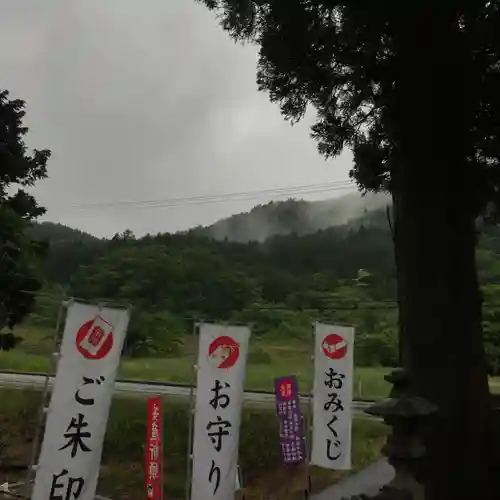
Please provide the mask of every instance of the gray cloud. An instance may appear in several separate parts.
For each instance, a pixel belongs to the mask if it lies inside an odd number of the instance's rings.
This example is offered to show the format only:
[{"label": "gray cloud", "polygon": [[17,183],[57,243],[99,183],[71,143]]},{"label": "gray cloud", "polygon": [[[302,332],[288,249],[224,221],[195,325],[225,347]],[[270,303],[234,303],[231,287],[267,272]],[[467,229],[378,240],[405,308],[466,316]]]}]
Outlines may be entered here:
[{"label": "gray cloud", "polygon": [[81,211],[75,207],[91,203],[111,203],[126,200],[161,199],[246,191],[345,180],[350,164],[349,154],[328,163],[318,156],[314,142],[309,138],[307,121],[292,128],[282,119],[276,106],[269,103],[267,95],[257,92],[255,82],[256,48],[234,44],[218,26],[213,15],[192,0],[148,0],[144,3],[133,0],[43,0],[0,0],[0,68],[3,86],[28,102],[29,146],[53,149],[48,178],[34,190],[49,211],[46,218],[79,227],[98,235],[110,235],[129,227],[138,233],[174,230],[212,222],[220,217],[245,210],[269,197],[237,202],[150,209],[115,207]]}]

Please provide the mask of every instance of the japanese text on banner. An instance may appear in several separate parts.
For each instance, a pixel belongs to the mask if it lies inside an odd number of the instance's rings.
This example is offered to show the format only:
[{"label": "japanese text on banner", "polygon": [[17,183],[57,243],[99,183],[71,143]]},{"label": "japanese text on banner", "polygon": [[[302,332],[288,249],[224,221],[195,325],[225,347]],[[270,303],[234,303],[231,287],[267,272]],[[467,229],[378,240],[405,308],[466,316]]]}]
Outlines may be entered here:
[{"label": "japanese text on banner", "polygon": [[191,491],[191,500],[233,500],[235,489],[235,478],[237,474],[239,432],[243,399],[244,376],[250,332],[247,327],[237,327],[204,324],[200,325],[197,386],[194,425],[192,486]]},{"label": "japanese text on banner", "polygon": [[162,483],[163,453],[162,432],[163,428],[162,419],[162,403],[161,398],[148,398],[147,423],[147,431],[146,452],[145,465],[146,487],[147,498],[154,500],[162,500]]},{"label": "japanese text on banner", "polygon": [[112,396],[112,392],[129,318],[128,311],[94,306],[73,302],[69,305],[61,347],[61,354],[54,383],[32,497],[33,500],[63,500],[68,499],[93,500],[98,478],[102,449]]},{"label": "japanese text on banner", "polygon": [[303,424],[298,391],[298,384],[296,376],[289,376],[275,379],[274,385],[275,389],[277,414],[279,423],[280,443],[282,457],[285,464],[298,463],[302,462],[305,457],[305,448],[303,436]]},{"label": "japanese text on banner", "polygon": [[330,469],[343,470],[351,469],[351,444],[353,369],[354,329],[350,327],[333,326],[322,324],[316,324],[315,333],[315,353],[313,399],[313,419],[311,464]]}]

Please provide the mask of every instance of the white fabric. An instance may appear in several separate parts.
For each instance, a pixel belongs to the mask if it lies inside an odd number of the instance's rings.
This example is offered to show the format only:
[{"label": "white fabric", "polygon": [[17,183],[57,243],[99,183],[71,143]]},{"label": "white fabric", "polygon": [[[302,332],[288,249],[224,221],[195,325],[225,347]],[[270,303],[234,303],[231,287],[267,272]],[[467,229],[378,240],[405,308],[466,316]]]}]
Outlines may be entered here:
[{"label": "white fabric", "polygon": [[[194,420],[193,461],[191,500],[234,500],[235,482],[237,475],[239,432],[244,391],[245,368],[250,334],[249,327],[201,324],[199,334],[199,349],[196,400]],[[238,359],[234,365],[228,368],[218,368],[218,365],[225,363],[228,358],[234,354],[234,349],[222,346],[209,356],[209,347],[214,340],[222,336],[231,337],[239,346]],[[224,409],[220,405],[228,401],[224,396],[219,400],[219,407],[215,408],[210,404],[215,394],[213,390],[217,379],[222,386],[219,394],[229,396],[229,404]],[[216,451],[217,437],[214,444],[207,432],[215,432],[219,427],[229,434],[221,437],[221,451]],[[228,422],[230,426],[216,425],[207,430],[209,424],[219,420],[223,423]],[[217,489],[214,493],[218,477],[217,467],[220,472],[220,481]],[[210,482],[211,469],[212,477]]]},{"label": "white fabric", "polygon": [[[313,388],[313,418],[311,464],[330,469],[339,470],[347,470],[351,468],[351,443],[353,380],[354,375],[353,364],[354,336],[354,327],[334,326],[317,323],[315,329],[314,383]],[[325,343],[325,338],[331,334],[339,335],[343,340],[334,345]],[[325,350],[332,355],[343,348],[347,348],[345,355],[339,359],[332,359],[325,354]],[[330,408],[325,409],[325,404],[334,400]],[[337,420],[332,423],[335,416]],[[333,387],[328,387],[329,382]],[[328,449],[328,440],[330,444]]]},{"label": "white fabric", "polygon": [[[99,308],[95,306],[72,302],[68,308],[61,348],[61,355],[57,369],[33,491],[31,500],[94,500],[98,478],[103,444],[112,396],[113,388],[129,320],[129,312],[123,309]],[[101,359],[87,359],[77,348],[76,336],[81,326],[90,321],[90,329],[82,342],[82,346],[93,356],[111,334],[114,343],[108,353]],[[73,420],[74,425],[79,423],[79,413],[83,416],[82,422],[89,424],[81,429],[82,433],[90,433],[90,437],[82,436],[82,443],[91,451],[84,451],[78,446],[75,456],[71,456],[73,446],[62,449],[70,440],[64,433],[75,433],[77,429],[68,427]],[[81,404],[75,398],[77,392],[84,402],[88,403],[94,400],[92,404]],[[92,343],[88,342],[94,328],[98,332]],[[94,380],[84,385],[83,377]]]}]

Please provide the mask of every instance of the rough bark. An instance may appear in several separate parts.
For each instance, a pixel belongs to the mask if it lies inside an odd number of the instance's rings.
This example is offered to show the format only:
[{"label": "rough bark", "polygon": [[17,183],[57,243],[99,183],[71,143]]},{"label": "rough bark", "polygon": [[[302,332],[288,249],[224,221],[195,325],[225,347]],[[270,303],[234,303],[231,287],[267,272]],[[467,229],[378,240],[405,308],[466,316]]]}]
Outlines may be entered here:
[{"label": "rough bark", "polygon": [[491,405],[482,343],[481,304],[475,261],[474,190],[467,164],[468,126],[474,106],[474,83],[471,79],[467,52],[457,30],[455,14],[444,5],[440,13],[435,8],[414,12],[404,31],[398,34],[401,52],[400,64],[407,69],[395,83],[396,99],[392,114],[397,147],[393,171],[394,235],[404,365],[408,370],[416,393],[438,405],[439,411],[426,430],[426,442],[429,454],[425,471],[426,500],[466,499],[491,500],[500,498],[494,467],[494,446]]},{"label": "rough bark", "polygon": [[401,319],[404,335],[404,365],[408,368],[416,393],[437,404],[440,410],[429,427],[426,441],[429,451],[428,467],[426,471],[428,500],[440,500],[460,498],[492,499],[500,496],[489,492],[488,477],[492,475],[493,431],[490,420],[491,410],[481,338],[479,297],[475,272],[473,245],[473,231],[458,214],[453,224],[447,223],[445,231],[438,221],[445,217],[446,208],[441,201],[433,203],[427,200],[427,209],[421,213],[421,202],[416,200],[418,191],[408,196],[395,196],[395,228],[397,235],[395,250],[397,255],[399,284],[406,292],[400,295]]}]

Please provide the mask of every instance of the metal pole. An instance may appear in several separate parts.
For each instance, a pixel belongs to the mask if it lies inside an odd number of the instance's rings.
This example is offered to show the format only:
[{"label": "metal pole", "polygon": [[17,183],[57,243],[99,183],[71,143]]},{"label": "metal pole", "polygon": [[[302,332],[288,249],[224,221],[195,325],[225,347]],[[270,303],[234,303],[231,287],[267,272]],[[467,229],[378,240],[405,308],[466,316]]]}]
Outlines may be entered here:
[{"label": "metal pole", "polygon": [[[44,417],[47,410],[47,404],[49,388],[50,375],[50,367],[46,374],[42,395],[42,400],[38,414],[37,425],[33,442],[32,451],[30,462],[26,477],[26,485],[28,486],[32,480],[36,462],[41,446],[41,439],[42,429],[44,426]],[[59,343],[62,318],[64,308],[69,305],[67,301],[63,300],[59,307],[53,339],[52,346],[52,361],[50,364],[53,372],[55,373],[56,371],[60,355]]]},{"label": "metal pole", "polygon": [[194,321],[192,330],[193,340],[196,347],[193,349],[193,361],[191,369],[191,381],[189,397],[189,414],[188,441],[187,462],[185,496],[186,500],[190,499],[192,472],[192,455],[195,406],[194,390],[196,383],[196,376],[198,367],[197,364],[199,342],[197,342],[200,322]]},{"label": "metal pole", "polygon": [[310,359],[312,370],[311,369],[312,377],[309,384],[308,397],[308,409],[306,421],[306,447],[305,445],[306,453],[306,467],[308,482],[308,487],[306,491],[305,498],[307,500],[309,497],[311,486],[311,480],[309,470],[312,445],[312,426],[313,404],[314,375],[315,349],[315,334],[317,322],[313,322],[311,329],[311,336]]}]

